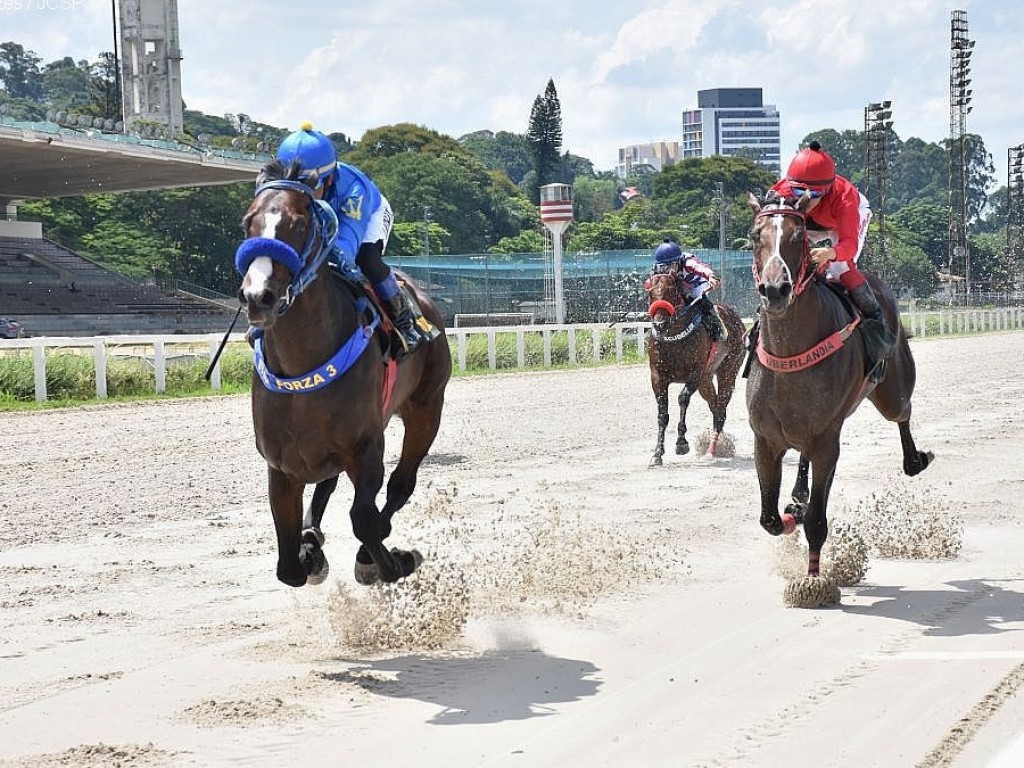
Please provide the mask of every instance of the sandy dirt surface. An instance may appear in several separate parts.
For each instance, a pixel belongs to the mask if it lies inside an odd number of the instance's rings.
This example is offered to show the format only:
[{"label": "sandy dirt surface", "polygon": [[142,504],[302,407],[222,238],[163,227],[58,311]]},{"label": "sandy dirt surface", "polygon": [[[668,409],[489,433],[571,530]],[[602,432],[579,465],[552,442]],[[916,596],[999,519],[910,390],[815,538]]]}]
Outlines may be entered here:
[{"label": "sandy dirt surface", "polygon": [[[384,764],[394,766],[617,766],[922,768],[1024,765],[1024,746],[1012,746],[1024,727],[1024,378],[1024,333],[913,341],[920,374],[913,423],[919,447],[935,451],[937,462],[917,479],[901,476],[898,432],[867,404],[849,419],[832,496],[832,517],[858,529],[872,552],[863,582],[843,589],[840,607],[808,610],[784,606],[786,542],[762,532],[743,386],[739,385],[726,426],[736,455],[715,459],[671,453],[677,416],[674,405],[665,467],[648,469],[655,436],[655,406],[644,365],[454,379],[442,428],[412,501],[396,519],[393,544],[422,548],[427,560],[418,575],[390,588],[356,586],[344,482],[328,510],[324,528],[332,571],[324,585],[293,590],[274,580],[275,548],[262,462],[253,445],[247,397],[236,397],[0,415],[0,766],[247,766]],[[691,443],[711,424],[704,401],[694,397],[689,416]],[[388,433],[389,467],[394,463],[401,426]],[[789,456],[783,490],[793,483],[796,456]]]}]

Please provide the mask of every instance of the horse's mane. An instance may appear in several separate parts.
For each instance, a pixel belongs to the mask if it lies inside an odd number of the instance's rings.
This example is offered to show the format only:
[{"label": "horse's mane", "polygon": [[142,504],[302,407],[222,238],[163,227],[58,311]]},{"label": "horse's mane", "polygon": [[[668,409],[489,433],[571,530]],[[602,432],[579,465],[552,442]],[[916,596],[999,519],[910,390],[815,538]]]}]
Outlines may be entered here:
[{"label": "horse's mane", "polygon": [[273,159],[264,165],[259,174],[258,179],[258,183],[263,183],[268,181],[283,180],[299,180],[299,176],[302,170],[302,166],[299,161],[294,160],[287,164],[278,159]]}]

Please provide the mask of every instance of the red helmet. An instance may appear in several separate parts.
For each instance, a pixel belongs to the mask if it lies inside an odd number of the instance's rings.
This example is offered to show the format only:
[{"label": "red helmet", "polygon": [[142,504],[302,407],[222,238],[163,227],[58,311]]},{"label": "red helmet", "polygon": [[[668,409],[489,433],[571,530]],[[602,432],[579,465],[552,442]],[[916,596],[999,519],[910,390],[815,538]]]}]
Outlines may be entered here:
[{"label": "red helmet", "polygon": [[817,141],[812,141],[809,146],[796,154],[789,166],[787,172],[787,181],[792,185],[797,185],[814,190],[822,191],[828,189],[834,181],[835,175],[835,163],[831,156],[823,150]]}]

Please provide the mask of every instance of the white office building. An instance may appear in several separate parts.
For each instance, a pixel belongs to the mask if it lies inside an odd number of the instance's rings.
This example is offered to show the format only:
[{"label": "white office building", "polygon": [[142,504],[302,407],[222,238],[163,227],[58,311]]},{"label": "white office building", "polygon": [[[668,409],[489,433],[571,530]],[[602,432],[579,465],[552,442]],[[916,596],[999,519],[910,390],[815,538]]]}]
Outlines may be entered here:
[{"label": "white office building", "polygon": [[739,155],[753,159],[777,175],[781,169],[780,157],[781,147],[779,112],[774,105],[764,105],[761,88],[717,88],[698,91],[698,108],[684,111],[682,115],[682,139],[680,153],[682,158]]}]

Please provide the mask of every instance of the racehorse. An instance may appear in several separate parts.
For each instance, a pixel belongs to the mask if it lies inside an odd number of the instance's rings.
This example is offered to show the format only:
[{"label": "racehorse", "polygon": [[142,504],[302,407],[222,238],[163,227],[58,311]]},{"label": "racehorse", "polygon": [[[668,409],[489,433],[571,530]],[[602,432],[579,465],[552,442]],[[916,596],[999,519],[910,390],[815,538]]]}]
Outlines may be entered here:
[{"label": "racehorse", "polygon": [[[320,521],[341,472],[347,473],[355,492],[349,514],[354,534],[361,544],[356,557],[355,576],[360,583],[393,582],[412,573],[423,560],[416,550],[387,549],[383,543],[390,533],[392,516],[411,498],[419,469],[439,430],[446,386],[451,374],[451,357],[440,311],[412,280],[399,273],[427,318],[441,333],[398,362],[389,353],[389,341],[381,331],[382,313],[355,282],[339,278],[327,260],[338,226],[336,214],[298,178],[298,169],[273,161],[261,170],[253,202],[242,220],[246,236],[236,255],[236,267],[243,278],[239,294],[255,332],[252,410],[257,450],[267,462],[269,498],[278,542],[277,579],[291,586],[322,583],[328,570]],[[379,511],[375,500],[384,480],[384,431],[391,417],[398,413],[405,425],[400,458],[388,480],[385,506]],[[303,489],[314,482],[316,486],[308,509],[303,513]]]},{"label": "racehorse", "polygon": [[706,455],[714,457],[726,417],[726,411],[734,390],[736,377],[743,358],[742,337],[745,329],[737,313],[726,305],[718,304],[719,313],[728,331],[728,338],[723,342],[714,344],[704,323],[698,302],[687,302],[679,289],[674,274],[654,274],[645,282],[652,325],[646,341],[652,388],[657,402],[658,416],[657,439],[650,466],[662,465],[665,434],[669,419],[668,390],[671,383],[682,383],[683,387],[678,396],[680,416],[675,450],[678,455],[685,455],[690,449],[686,436],[686,415],[691,396],[698,391],[710,407],[714,427]]},{"label": "racehorse", "polygon": [[[752,367],[746,393],[750,424],[755,434],[755,462],[761,493],[760,525],[773,535],[791,531],[802,521],[809,550],[808,577],[818,577],[820,554],[828,534],[827,503],[840,452],[840,435],[845,420],[866,396],[884,418],[897,423],[901,439],[904,471],[909,477],[921,473],[934,458],[933,453],[918,451],[910,430],[911,400],[916,380],[915,365],[892,292],[875,275],[864,273],[880,303],[886,324],[896,332],[896,347],[885,363],[885,377],[876,385],[867,376],[867,357],[857,327],[860,319],[843,298],[815,273],[807,237],[805,207],[811,198],[804,196],[795,202],[774,197],[764,204],[751,194],[748,201],[754,214],[752,234],[754,277],[761,304],[757,363]],[[794,502],[781,517],[778,510],[783,456],[792,447],[800,452],[799,474],[793,492]],[[811,488],[807,491],[808,467],[811,472]]]}]

